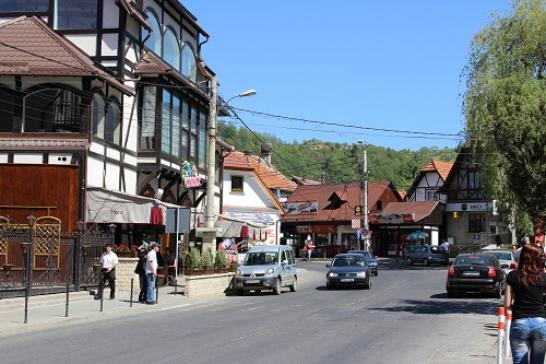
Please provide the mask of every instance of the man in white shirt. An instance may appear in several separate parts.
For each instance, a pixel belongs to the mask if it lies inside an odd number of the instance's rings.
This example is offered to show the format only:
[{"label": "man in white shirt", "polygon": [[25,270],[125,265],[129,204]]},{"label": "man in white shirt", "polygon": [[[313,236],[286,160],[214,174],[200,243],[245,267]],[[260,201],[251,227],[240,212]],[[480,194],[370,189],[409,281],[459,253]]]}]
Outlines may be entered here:
[{"label": "man in white shirt", "polygon": [[449,253],[449,242],[446,240],[444,240],[440,246],[440,247],[444,249],[446,253]]},{"label": "man in white shirt", "polygon": [[104,288],[104,284],[107,280],[109,282],[110,290],[110,298],[111,300],[115,299],[115,287],[116,273],[115,269],[119,263],[117,255],[112,251],[112,244],[108,244],[106,247],[106,251],[102,254],[100,259],[101,267],[99,286],[98,289],[98,293],[95,297],[95,299],[101,299],[103,292]]},{"label": "man in white shirt", "polygon": [[160,245],[153,241],[150,245],[150,250],[147,254],[146,259],[145,270],[147,281],[146,304],[155,304],[156,302],[155,297],[156,299],[155,284],[156,286],[157,271],[158,267],[157,252],[159,251]]}]

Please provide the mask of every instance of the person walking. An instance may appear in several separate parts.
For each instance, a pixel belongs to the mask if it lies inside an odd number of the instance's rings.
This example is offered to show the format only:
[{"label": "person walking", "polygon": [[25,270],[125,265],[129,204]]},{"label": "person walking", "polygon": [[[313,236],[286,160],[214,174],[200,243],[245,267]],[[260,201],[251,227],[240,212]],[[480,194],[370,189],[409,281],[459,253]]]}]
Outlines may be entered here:
[{"label": "person walking", "polygon": [[512,322],[510,330],[510,344],[514,364],[543,364],[546,352],[546,325],[544,301],[544,296],[546,292],[546,273],[544,273],[544,266],[545,256],[543,250],[534,244],[527,244],[522,247],[517,269],[510,272],[507,277],[504,303],[505,309],[512,309]]},{"label": "person walking", "polygon": [[313,242],[311,238],[309,236],[308,239],[306,241],[305,247],[307,260],[310,261],[311,261],[312,252],[314,248]]},{"label": "person walking", "polygon": [[139,248],[139,260],[135,269],[134,273],[139,275],[140,290],[138,298],[139,302],[143,303],[146,301],[147,283],[146,270],[145,272],[146,261],[148,250],[148,243],[144,242]]},{"label": "person walking", "polygon": [[157,242],[151,242],[150,249],[146,256],[145,269],[146,278],[147,283],[146,296],[146,304],[156,304],[156,292],[155,288],[157,276],[158,263],[157,254],[159,250],[160,246]]},{"label": "person walking", "polygon": [[98,292],[95,296],[95,300],[100,300],[103,296],[104,285],[107,280],[109,282],[110,290],[110,300],[115,299],[115,288],[116,272],[116,268],[119,263],[116,253],[112,251],[112,244],[106,244],[106,251],[101,255],[100,259],[101,269],[99,279],[99,283]]}]

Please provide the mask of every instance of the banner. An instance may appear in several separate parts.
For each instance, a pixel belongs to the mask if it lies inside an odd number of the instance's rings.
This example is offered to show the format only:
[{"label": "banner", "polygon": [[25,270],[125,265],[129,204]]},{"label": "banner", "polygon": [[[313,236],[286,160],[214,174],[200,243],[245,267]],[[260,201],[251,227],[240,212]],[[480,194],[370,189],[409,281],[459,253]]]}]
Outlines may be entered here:
[{"label": "banner", "polygon": [[285,205],[285,209],[287,214],[311,213],[317,213],[318,211],[318,202],[317,200],[313,200],[311,201],[307,201],[287,202]]}]

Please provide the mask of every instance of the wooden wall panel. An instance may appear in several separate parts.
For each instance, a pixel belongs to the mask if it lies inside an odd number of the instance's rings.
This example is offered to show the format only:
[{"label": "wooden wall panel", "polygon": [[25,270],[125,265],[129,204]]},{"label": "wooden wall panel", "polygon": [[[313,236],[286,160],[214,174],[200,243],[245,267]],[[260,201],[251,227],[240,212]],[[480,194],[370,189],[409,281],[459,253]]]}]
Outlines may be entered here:
[{"label": "wooden wall panel", "polygon": [[27,223],[26,217],[32,214],[37,217],[48,215],[48,206],[50,215],[62,219],[62,231],[75,231],[79,208],[80,175],[78,166],[42,165],[32,165],[0,164],[0,215],[9,217],[12,223]]}]

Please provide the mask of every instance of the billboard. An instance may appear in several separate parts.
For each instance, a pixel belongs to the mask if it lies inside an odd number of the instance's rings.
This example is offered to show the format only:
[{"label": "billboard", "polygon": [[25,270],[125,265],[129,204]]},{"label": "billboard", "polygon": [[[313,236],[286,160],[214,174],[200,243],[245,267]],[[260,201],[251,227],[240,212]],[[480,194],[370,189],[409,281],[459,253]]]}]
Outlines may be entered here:
[{"label": "billboard", "polygon": [[287,202],[285,205],[285,209],[287,214],[313,213],[317,213],[318,211],[318,201],[316,200],[312,200],[310,201],[305,201]]}]

